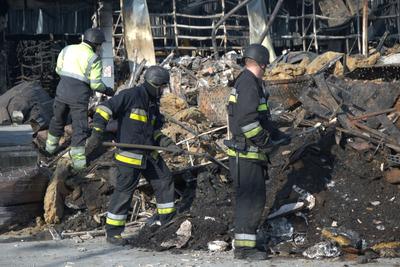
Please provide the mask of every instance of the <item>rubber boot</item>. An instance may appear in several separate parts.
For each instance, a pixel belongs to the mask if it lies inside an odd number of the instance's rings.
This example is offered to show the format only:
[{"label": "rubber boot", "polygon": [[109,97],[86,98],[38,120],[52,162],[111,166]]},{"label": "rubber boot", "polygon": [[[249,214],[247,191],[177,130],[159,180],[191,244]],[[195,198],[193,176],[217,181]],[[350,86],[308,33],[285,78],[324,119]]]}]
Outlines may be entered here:
[{"label": "rubber boot", "polygon": [[109,236],[107,235],[106,241],[111,244],[117,246],[124,246],[128,245],[128,241],[125,239],[121,237],[123,236],[119,235]]},{"label": "rubber boot", "polygon": [[176,213],[176,211],[173,212],[168,214],[159,214],[159,219],[161,223],[161,225],[164,225],[168,223],[175,217]]},{"label": "rubber boot", "polygon": [[261,251],[256,248],[248,247],[236,247],[234,251],[234,258],[236,259],[240,259],[254,261],[252,260],[256,261],[267,260],[267,254],[265,251]]}]

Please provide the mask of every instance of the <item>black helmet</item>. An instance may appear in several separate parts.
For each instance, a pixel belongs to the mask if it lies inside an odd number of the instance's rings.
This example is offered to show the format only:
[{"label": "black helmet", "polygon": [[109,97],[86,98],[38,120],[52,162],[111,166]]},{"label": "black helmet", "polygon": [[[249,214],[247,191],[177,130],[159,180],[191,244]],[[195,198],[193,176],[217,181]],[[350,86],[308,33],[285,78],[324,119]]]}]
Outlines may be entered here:
[{"label": "black helmet", "polygon": [[266,65],[269,63],[269,53],[267,49],[263,45],[257,44],[251,44],[245,48],[243,56],[243,59],[248,58],[255,60],[258,64],[267,66]]},{"label": "black helmet", "polygon": [[145,73],[144,77],[145,81],[146,81],[152,85],[158,87],[169,83],[170,77],[168,70],[160,66],[150,66]]},{"label": "black helmet", "polygon": [[105,40],[105,36],[102,30],[101,30],[97,28],[89,28],[91,29],[87,29],[84,34],[84,41],[87,41],[93,44],[102,44]]}]

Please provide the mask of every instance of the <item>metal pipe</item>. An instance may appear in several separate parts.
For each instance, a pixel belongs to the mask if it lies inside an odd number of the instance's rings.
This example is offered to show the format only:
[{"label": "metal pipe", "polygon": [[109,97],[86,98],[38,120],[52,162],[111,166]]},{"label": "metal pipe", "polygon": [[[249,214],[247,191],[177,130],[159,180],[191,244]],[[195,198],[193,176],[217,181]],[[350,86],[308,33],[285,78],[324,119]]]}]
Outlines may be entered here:
[{"label": "metal pipe", "polygon": [[218,49],[215,36],[216,36],[216,32],[219,26],[225,21],[233,14],[239,10],[241,8],[253,0],[245,0],[239,4],[231,10],[216,23],[213,28],[211,37],[212,39],[212,43],[215,55],[216,60],[217,59],[219,58],[218,53]]},{"label": "metal pipe", "polygon": [[317,51],[315,51],[318,55],[318,49],[319,51],[318,46],[317,34],[316,23],[316,4],[315,0],[313,0],[313,28],[314,40],[315,50]]},{"label": "metal pipe", "polygon": [[284,0],[278,0],[278,1],[272,13],[264,30],[260,37],[260,39],[255,43],[257,43],[261,44],[267,35],[270,27],[275,19],[280,8]]},{"label": "metal pipe", "polygon": [[204,157],[215,163],[219,165],[229,171],[229,167],[228,167],[223,163],[219,160],[213,157],[207,153],[197,153],[184,150],[179,150],[171,148],[156,146],[149,145],[133,144],[121,143],[107,142],[103,142],[102,145],[104,146],[111,147],[130,148],[148,150],[159,150],[173,153],[178,152],[184,152],[184,154],[191,155],[199,157]]},{"label": "metal pipe", "polygon": [[363,12],[362,31],[362,54],[367,57],[368,55],[368,0],[363,0]]}]

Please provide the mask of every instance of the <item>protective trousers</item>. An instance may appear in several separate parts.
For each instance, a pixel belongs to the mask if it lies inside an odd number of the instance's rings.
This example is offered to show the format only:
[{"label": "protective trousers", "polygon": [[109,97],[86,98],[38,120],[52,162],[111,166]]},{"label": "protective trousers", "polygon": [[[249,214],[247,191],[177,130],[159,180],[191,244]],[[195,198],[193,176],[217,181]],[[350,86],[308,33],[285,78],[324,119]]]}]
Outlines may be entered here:
[{"label": "protective trousers", "polygon": [[139,181],[139,174],[142,174],[150,182],[155,194],[157,205],[157,210],[161,223],[168,221],[175,214],[174,197],[174,185],[171,174],[163,159],[159,157],[157,160],[150,157],[148,158],[146,164],[146,169],[139,169],[122,165],[118,165],[118,170],[117,183],[110,201],[106,222],[106,228],[107,236],[114,236],[119,235],[123,232],[132,199],[133,193]]},{"label": "protective trousers", "polygon": [[54,102],[53,110],[54,114],[50,122],[48,137],[46,144],[46,150],[51,153],[56,149],[60,138],[64,133],[64,126],[66,125],[69,113],[71,115],[72,123],[72,131],[73,129],[71,144],[71,149],[70,153],[75,169],[81,169],[86,166],[85,147],[85,142],[89,133],[88,122],[88,115],[87,106],[78,104],[76,105],[72,105],[64,103],[56,99]]},{"label": "protective trousers", "polygon": [[256,231],[259,225],[265,204],[266,200],[266,189],[265,182],[268,176],[266,168],[261,161],[257,161],[240,158],[238,159],[239,167],[239,177],[237,177],[237,167],[236,159],[230,156],[230,166],[231,174],[234,180],[236,204],[235,209],[234,223],[235,231],[235,239],[234,243],[235,247],[256,247]]}]

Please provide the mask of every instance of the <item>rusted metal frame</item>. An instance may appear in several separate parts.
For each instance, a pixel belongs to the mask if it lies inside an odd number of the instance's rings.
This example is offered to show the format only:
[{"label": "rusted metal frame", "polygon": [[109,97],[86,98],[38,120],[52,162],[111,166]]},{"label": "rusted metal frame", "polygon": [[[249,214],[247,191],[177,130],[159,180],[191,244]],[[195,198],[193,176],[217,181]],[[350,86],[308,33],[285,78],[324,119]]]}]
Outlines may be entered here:
[{"label": "rusted metal frame", "polygon": [[252,0],[244,0],[244,1],[240,3],[235,7],[231,10],[224,16],[215,24],[211,35],[212,40],[212,44],[214,51],[216,60],[217,59],[219,58],[218,52],[217,54],[218,49],[216,41],[216,33],[219,26],[236,12]]},{"label": "rusted metal frame", "polygon": [[[350,35],[337,36],[319,35],[317,35],[317,39],[322,40],[337,40],[353,38],[357,36],[356,34],[348,34]],[[281,38],[284,39],[303,39],[303,37],[296,37],[297,36],[286,35],[282,35]],[[308,36],[304,36],[305,39],[314,39],[314,35],[306,35]]]},{"label": "rusted metal frame", "polygon": [[[350,55],[354,48],[358,40],[358,38],[355,38],[352,46],[349,50],[347,54],[348,55]],[[356,37],[358,36],[357,34]]]},{"label": "rusted metal frame", "polygon": [[262,43],[263,41],[266,37],[268,33],[269,29],[277,16],[278,11],[279,11],[282,4],[284,0],[278,0],[278,1],[269,19],[265,28],[260,37],[256,43]]},{"label": "rusted metal frame", "polygon": [[[194,36],[178,35],[178,38],[181,39],[188,39],[202,41],[206,40],[210,40],[210,37],[208,36]],[[234,40],[232,39],[238,40],[242,39],[246,39],[249,37],[247,36],[229,36],[229,39]],[[153,39],[158,40],[160,40],[165,38],[172,39],[172,36],[168,36],[161,36],[153,37]],[[216,36],[216,39],[224,39],[224,36],[222,35],[218,35],[220,36]]]},{"label": "rusted metal frame", "polygon": [[[178,46],[178,49],[181,50],[212,50],[213,48],[214,47],[206,46],[202,47],[186,46]],[[177,48],[174,46],[163,46],[161,47],[155,47],[155,50],[173,50]],[[233,49],[238,50],[244,48],[241,46],[227,46],[227,49]]]},{"label": "rusted metal frame", "polygon": [[363,0],[363,14],[362,19],[363,17],[362,26],[362,54],[367,57],[368,55],[368,0]]},{"label": "rusted metal frame", "polygon": [[[213,26],[201,26],[191,25],[177,24],[178,29],[179,28],[196,29],[213,29]],[[227,25],[226,25],[226,29],[235,30],[244,30],[249,28],[246,26]],[[172,24],[165,24],[161,25],[155,25],[151,26],[151,29],[170,28],[172,28],[175,26]],[[219,27],[223,28],[223,26],[221,26]]]},{"label": "rusted metal frame", "polygon": [[[199,19],[214,19],[219,18],[223,15],[220,13],[219,13],[212,15],[193,15],[178,13],[176,13],[176,16],[181,17]],[[173,16],[173,12],[171,13],[151,13],[150,16],[156,17],[160,17]],[[230,17],[244,18],[243,19],[247,18],[247,16],[243,15],[234,14]]]}]

